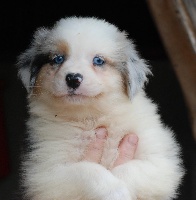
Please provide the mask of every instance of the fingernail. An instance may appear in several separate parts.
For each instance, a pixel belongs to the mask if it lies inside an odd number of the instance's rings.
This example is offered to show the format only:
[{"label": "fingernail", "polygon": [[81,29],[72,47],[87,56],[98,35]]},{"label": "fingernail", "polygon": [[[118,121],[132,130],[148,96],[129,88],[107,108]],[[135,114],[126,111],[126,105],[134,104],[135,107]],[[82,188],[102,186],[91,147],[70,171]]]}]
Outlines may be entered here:
[{"label": "fingernail", "polygon": [[97,138],[101,139],[105,139],[107,135],[107,130],[104,128],[99,128],[96,130],[96,134]]},{"label": "fingernail", "polygon": [[138,136],[134,134],[131,134],[128,139],[128,142],[132,145],[136,145],[138,142]]}]

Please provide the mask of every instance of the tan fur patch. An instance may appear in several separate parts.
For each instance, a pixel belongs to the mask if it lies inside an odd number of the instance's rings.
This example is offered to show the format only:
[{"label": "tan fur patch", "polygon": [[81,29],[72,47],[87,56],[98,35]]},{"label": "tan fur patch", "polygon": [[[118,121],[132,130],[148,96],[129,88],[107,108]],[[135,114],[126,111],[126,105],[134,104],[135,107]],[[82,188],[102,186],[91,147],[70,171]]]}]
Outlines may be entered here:
[{"label": "tan fur patch", "polygon": [[68,44],[64,41],[59,40],[56,45],[57,45],[57,51],[60,53],[64,55],[69,55],[69,48]]},{"label": "tan fur patch", "polygon": [[125,95],[126,94],[128,97],[128,86],[129,88],[128,84],[128,80],[129,76],[128,78],[128,73],[125,72],[127,71],[122,68],[122,70],[118,63],[116,63],[109,59],[106,59],[106,61],[112,69],[114,69],[118,74],[119,72],[121,76],[122,86],[123,88],[122,89]]},{"label": "tan fur patch", "polygon": [[[48,82],[51,81],[52,77],[50,76],[54,75],[55,72],[54,71],[49,64],[45,64],[41,69],[36,79],[35,85],[34,85],[32,94],[33,96],[37,96],[43,93],[43,84]],[[61,41],[59,40],[56,44],[57,53],[59,53],[66,56],[69,55],[69,49],[68,45],[65,41]]]},{"label": "tan fur patch", "polygon": [[42,67],[36,79],[35,85],[34,85],[32,93],[33,96],[38,96],[43,93],[44,83],[45,85],[48,81],[49,84],[54,74],[54,70],[52,70],[50,65],[48,64],[46,64],[46,65]]}]

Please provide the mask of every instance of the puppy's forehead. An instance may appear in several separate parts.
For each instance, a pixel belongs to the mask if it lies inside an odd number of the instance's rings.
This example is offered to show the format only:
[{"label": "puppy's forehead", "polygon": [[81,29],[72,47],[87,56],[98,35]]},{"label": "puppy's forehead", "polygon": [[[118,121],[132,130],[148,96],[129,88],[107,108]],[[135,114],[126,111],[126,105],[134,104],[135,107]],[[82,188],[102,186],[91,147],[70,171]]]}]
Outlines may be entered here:
[{"label": "puppy's forehead", "polygon": [[113,51],[119,48],[122,48],[123,45],[125,45],[126,34],[119,31],[116,26],[115,26],[103,20],[99,20],[90,18],[70,18],[66,19],[63,19],[59,21],[56,25],[53,30],[53,38],[54,38],[58,41],[64,41],[73,51],[81,49],[82,50],[92,50],[105,52],[108,54],[114,53]]}]

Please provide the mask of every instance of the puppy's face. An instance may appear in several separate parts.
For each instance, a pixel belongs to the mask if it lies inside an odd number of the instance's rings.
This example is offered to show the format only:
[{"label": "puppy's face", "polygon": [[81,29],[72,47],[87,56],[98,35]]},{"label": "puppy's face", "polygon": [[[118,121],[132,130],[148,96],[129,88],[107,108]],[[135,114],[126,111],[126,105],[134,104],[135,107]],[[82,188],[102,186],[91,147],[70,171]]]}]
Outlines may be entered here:
[{"label": "puppy's face", "polygon": [[74,17],[60,20],[52,29],[39,29],[35,34],[31,47],[19,57],[19,74],[26,88],[29,93],[29,97],[36,98],[44,97],[46,99],[51,97],[66,100],[73,102],[78,102],[85,99],[99,98],[103,95],[110,94],[114,96],[123,95],[133,97],[138,90],[143,87],[145,81],[147,80],[146,75],[150,72],[146,64],[138,56],[131,41],[127,39],[125,32],[121,32],[114,26],[104,21],[93,18],[78,18]]},{"label": "puppy's face", "polygon": [[117,90],[120,92],[127,85],[123,84],[123,80],[121,75],[115,67],[115,66],[119,64],[113,62],[111,58],[102,51],[92,47],[90,44],[87,48],[87,40],[85,48],[81,48],[79,43],[73,46],[73,44],[61,39],[54,44],[55,48],[55,52],[49,52],[45,55],[39,55],[37,59],[42,61],[42,60],[46,59],[44,64],[41,64],[41,66],[33,70],[38,70],[35,80],[33,76],[32,79],[33,83],[31,96],[40,96],[47,95],[53,96],[57,98],[63,98],[71,101],[74,100],[74,101],[81,100],[87,98],[93,98],[98,97],[104,93],[111,92]]}]

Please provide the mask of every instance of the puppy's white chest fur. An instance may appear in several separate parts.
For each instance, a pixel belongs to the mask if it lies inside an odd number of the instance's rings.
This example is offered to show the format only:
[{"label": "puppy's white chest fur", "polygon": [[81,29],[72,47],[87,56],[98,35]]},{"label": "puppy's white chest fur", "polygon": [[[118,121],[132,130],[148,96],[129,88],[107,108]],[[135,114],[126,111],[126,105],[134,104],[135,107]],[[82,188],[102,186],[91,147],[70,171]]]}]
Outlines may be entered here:
[{"label": "puppy's white chest fur", "polygon": [[[42,117],[31,118],[29,125],[33,128],[34,132],[32,136],[35,146],[40,146],[36,150],[38,154],[45,156],[44,160],[51,160],[52,156],[56,159],[56,163],[74,163],[82,160],[90,142],[95,139],[95,129],[101,127],[106,127],[108,134],[100,164],[109,169],[111,168],[118,155],[118,146],[121,139],[127,134],[132,132],[137,134],[140,138],[140,143],[142,143],[142,134],[140,137],[140,129],[143,133],[145,128],[147,130],[152,126],[152,122],[150,123],[154,117],[155,106],[148,100],[143,97],[143,93],[137,95],[134,101],[128,101],[123,104],[116,105],[114,109],[112,104],[108,103],[105,109],[99,107],[99,113],[94,110],[89,111],[85,110],[76,111],[71,114],[66,115],[66,110],[56,115],[46,109],[41,108],[37,105],[31,109],[32,113],[36,113],[36,115],[42,114]],[[141,148],[139,144],[136,154],[137,158]],[[141,104],[142,102],[147,105],[142,109]],[[144,113],[146,113],[144,117]]]}]

